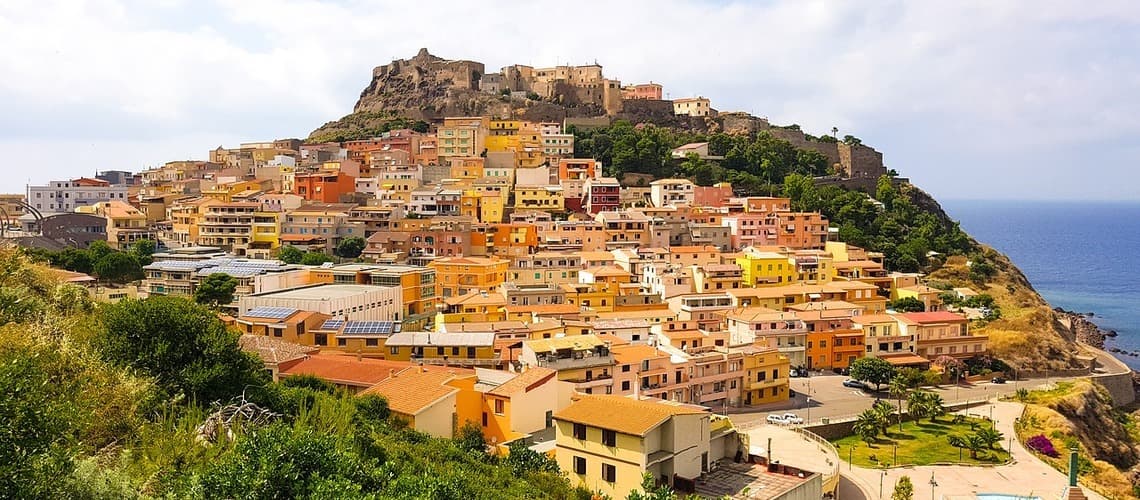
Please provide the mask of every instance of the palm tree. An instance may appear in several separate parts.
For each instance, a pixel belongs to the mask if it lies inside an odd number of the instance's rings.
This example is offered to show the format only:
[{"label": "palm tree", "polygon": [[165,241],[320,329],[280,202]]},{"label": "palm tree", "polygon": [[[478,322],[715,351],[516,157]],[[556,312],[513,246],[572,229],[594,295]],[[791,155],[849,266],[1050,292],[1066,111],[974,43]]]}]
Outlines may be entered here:
[{"label": "palm tree", "polygon": [[881,429],[884,435],[888,434],[890,423],[890,417],[895,413],[896,409],[892,404],[882,400],[880,400],[875,402],[871,408],[878,416]]},{"label": "palm tree", "polygon": [[942,398],[939,394],[929,393],[926,397],[927,411],[932,423],[938,417],[946,414],[945,404]]},{"label": "palm tree", "polygon": [[976,434],[965,438],[966,449],[970,451],[972,459],[978,459],[978,452],[987,448],[985,442]]},{"label": "palm tree", "polygon": [[924,391],[914,391],[909,394],[907,401],[908,412],[911,417],[913,417],[916,423],[922,418],[930,415],[927,395],[931,393]]},{"label": "palm tree", "polygon": [[961,450],[968,447],[965,439],[960,436],[956,435],[951,435],[946,438],[948,442],[952,447],[959,448],[960,452],[960,461],[961,459]]},{"label": "palm tree", "polygon": [[837,138],[837,135],[839,130],[837,127],[833,126],[831,130],[833,135],[833,138]]},{"label": "palm tree", "polygon": [[986,448],[993,449],[995,445],[999,444],[1002,440],[1004,436],[1000,431],[996,431],[996,429],[984,427],[976,431],[975,435],[985,444]]},{"label": "palm tree", "polygon": [[898,412],[897,414],[900,433],[902,430],[902,425],[903,419],[901,413],[903,406],[902,399],[907,393],[908,388],[905,381],[902,377],[896,375],[890,382],[888,390],[891,396],[896,398],[898,402]]},{"label": "palm tree", "polygon": [[875,440],[880,430],[879,420],[879,416],[873,409],[867,409],[859,415],[853,425],[852,431],[868,444]]}]

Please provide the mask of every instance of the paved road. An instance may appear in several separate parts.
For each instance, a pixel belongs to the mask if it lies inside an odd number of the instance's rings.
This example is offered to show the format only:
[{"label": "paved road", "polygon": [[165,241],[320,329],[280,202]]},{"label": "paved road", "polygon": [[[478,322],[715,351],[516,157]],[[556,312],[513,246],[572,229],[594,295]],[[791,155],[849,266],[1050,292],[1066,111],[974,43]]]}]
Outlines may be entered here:
[{"label": "paved road", "polygon": [[[890,399],[885,390],[878,393],[845,387],[841,383],[849,377],[828,374],[791,379],[791,388],[798,394],[789,401],[760,407],[730,410],[729,414],[733,422],[738,425],[765,419],[769,414],[790,412],[798,415],[807,421],[816,422],[825,417],[833,420],[855,416],[870,406],[877,397]],[[983,400],[1013,394],[1020,388],[1034,389],[1064,379],[1055,377],[1048,379],[1032,379],[996,384],[987,381],[973,384],[947,385],[929,389],[940,394],[947,404]]]}]

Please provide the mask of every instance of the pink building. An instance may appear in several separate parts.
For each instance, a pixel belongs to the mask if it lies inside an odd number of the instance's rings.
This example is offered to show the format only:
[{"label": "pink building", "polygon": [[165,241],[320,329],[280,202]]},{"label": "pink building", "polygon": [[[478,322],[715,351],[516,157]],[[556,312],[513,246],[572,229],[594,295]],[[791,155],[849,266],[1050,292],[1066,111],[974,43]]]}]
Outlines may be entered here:
[{"label": "pink building", "polygon": [[659,84],[651,83],[630,85],[622,88],[622,99],[661,100],[663,95],[663,87]]},{"label": "pink building", "polygon": [[732,187],[730,183],[723,182],[710,186],[694,186],[694,198],[693,205],[700,207],[723,207],[733,195]]}]

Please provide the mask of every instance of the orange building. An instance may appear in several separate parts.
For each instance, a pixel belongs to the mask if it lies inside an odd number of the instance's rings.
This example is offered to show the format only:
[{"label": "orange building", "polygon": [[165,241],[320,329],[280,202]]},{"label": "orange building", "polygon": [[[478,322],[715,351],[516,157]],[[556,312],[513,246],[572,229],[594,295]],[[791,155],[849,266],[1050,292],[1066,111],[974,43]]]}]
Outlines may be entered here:
[{"label": "orange building", "polygon": [[854,326],[851,311],[843,309],[824,309],[820,310],[797,311],[796,316],[808,325],[806,366],[810,369],[840,369],[849,367],[854,360],[864,356],[864,335],[861,329]]},{"label": "orange building", "polygon": [[828,220],[817,212],[776,212],[775,216],[777,224],[776,231],[776,245],[796,249],[823,249],[826,245],[828,234]]},{"label": "orange building", "polygon": [[342,195],[350,195],[355,192],[355,178],[342,172],[328,172],[296,175],[293,193],[300,195],[306,200],[327,203],[336,203],[340,202]]}]

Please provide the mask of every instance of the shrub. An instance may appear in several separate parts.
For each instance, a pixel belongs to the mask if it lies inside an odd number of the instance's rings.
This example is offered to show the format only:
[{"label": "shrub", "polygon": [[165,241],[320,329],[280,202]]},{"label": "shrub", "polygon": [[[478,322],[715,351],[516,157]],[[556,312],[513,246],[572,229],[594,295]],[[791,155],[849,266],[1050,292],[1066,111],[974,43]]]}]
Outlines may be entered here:
[{"label": "shrub", "polygon": [[1031,449],[1049,457],[1056,458],[1060,456],[1059,452],[1055,448],[1051,440],[1043,434],[1040,434],[1029,438],[1026,442],[1026,445]]}]

